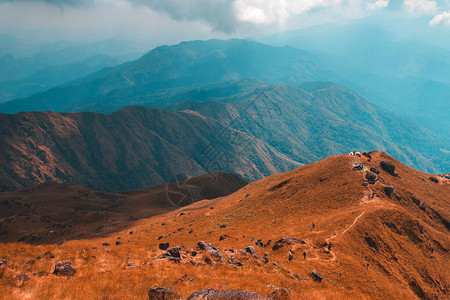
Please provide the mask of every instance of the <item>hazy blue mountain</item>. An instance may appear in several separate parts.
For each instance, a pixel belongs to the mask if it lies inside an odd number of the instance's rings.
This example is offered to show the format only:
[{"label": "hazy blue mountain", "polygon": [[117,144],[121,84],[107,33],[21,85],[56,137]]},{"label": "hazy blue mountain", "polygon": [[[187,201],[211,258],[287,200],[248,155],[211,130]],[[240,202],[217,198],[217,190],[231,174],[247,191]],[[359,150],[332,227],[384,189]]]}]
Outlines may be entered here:
[{"label": "hazy blue mountain", "polygon": [[31,96],[36,93],[45,91],[51,88],[98,71],[104,68],[117,65],[123,62],[122,58],[111,57],[99,54],[85,59],[81,61],[67,64],[49,67],[39,70],[35,72],[25,79],[9,81],[0,81],[0,102],[4,102],[13,99]]},{"label": "hazy blue mountain", "polygon": [[424,19],[421,25],[407,20],[386,19],[384,23],[367,18],[344,24],[327,24],[295,31],[276,34],[262,39],[265,42],[278,46],[289,45],[314,52],[327,67],[340,74],[347,79],[344,84],[339,77],[334,80],[346,85],[359,92],[376,104],[409,118],[438,133],[446,139],[450,141],[450,131],[444,129],[449,128],[450,102],[450,32],[443,29],[429,27]]},{"label": "hazy blue mountain", "polygon": [[349,89],[332,83],[322,82],[308,82],[297,88],[284,85],[273,85],[259,86],[254,90],[231,96],[227,98],[220,97],[216,99],[212,98],[196,101],[186,93],[186,101],[173,105],[170,109],[175,111],[182,110],[196,111],[202,115],[215,119],[234,128],[254,135],[290,158],[301,163],[309,163],[331,155],[339,154],[357,149],[361,150],[380,149],[392,153],[406,164],[431,172],[441,172],[450,168],[450,162],[449,144],[443,141],[436,135],[381,108],[374,105],[360,95]]},{"label": "hazy blue mountain", "polygon": [[184,42],[174,46],[161,46],[151,51],[135,61],[114,68],[106,69],[66,85],[57,87],[46,92],[31,97],[10,102],[0,106],[0,111],[10,113],[33,110],[75,111],[84,106],[101,101],[105,103],[112,102],[116,99],[130,99],[137,98],[166,89],[187,86],[197,84],[218,82],[230,80],[237,80],[253,76],[270,83],[299,82],[329,79],[334,76],[331,72],[327,71],[316,62],[310,53],[290,47],[273,47],[246,40],[231,39],[233,40],[217,40]]}]

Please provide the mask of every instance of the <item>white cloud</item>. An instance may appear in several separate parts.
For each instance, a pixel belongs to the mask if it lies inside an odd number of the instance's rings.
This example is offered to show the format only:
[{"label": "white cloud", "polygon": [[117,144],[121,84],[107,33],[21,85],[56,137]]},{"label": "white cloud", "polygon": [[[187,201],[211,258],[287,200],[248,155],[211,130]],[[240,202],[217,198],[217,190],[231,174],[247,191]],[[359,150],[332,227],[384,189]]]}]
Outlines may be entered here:
[{"label": "white cloud", "polygon": [[429,24],[432,26],[445,25],[450,26],[450,11],[446,11],[448,12],[443,12],[437,15],[431,20]]},{"label": "white cloud", "polygon": [[367,5],[368,8],[372,10],[377,9],[384,8],[388,6],[390,2],[390,0],[377,0],[373,2],[369,2]]},{"label": "white cloud", "polygon": [[434,0],[404,0],[403,4],[406,10],[412,13],[426,14],[430,14],[435,13],[438,9],[438,5],[436,1]]}]

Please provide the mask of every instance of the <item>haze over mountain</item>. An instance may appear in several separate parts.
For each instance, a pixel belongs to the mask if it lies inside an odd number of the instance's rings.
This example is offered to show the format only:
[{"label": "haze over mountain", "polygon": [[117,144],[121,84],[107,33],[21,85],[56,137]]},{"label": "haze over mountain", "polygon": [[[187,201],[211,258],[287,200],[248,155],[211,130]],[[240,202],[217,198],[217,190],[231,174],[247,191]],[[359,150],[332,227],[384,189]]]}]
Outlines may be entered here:
[{"label": "haze over mountain", "polygon": [[[101,101],[107,103],[113,102],[116,98],[133,98],[147,95],[163,89],[173,88],[197,84],[244,79],[252,76],[271,83],[299,82],[331,79],[333,75],[317,63],[312,55],[307,52],[288,47],[273,47],[246,40],[233,39],[229,40],[217,40],[185,42],[172,46],[161,46],[154,49],[137,60],[110,69],[106,69],[70,83],[30,97],[13,101],[0,105],[0,111],[6,113],[13,113],[21,111],[44,110],[51,110],[60,112],[69,111],[79,111],[81,107]],[[123,106],[130,105],[124,101]]]},{"label": "haze over mountain", "polygon": [[436,28],[427,28],[425,20],[411,20],[399,18],[384,18],[382,23],[378,18],[367,18],[343,24],[332,23],[304,29],[275,34],[261,39],[267,43],[279,46],[287,45],[311,51],[329,68],[347,79],[345,85],[359,92],[376,104],[417,122],[450,140],[449,126],[450,104],[450,43],[450,35],[448,30]]}]

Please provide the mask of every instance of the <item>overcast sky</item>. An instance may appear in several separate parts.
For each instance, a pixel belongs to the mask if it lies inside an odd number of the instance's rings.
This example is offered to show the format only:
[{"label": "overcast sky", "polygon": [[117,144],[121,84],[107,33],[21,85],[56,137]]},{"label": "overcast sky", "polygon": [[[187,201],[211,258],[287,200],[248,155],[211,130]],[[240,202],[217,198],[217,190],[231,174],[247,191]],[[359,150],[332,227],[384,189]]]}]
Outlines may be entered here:
[{"label": "overcast sky", "polygon": [[447,27],[450,31],[450,0],[45,0],[0,0],[0,34],[12,35],[24,39],[90,41],[114,38],[119,39],[139,40],[155,44],[176,43],[183,40],[255,36],[270,33],[302,28],[323,23],[340,22],[372,15],[377,16],[388,14],[404,18],[427,18],[427,26],[438,28]]}]

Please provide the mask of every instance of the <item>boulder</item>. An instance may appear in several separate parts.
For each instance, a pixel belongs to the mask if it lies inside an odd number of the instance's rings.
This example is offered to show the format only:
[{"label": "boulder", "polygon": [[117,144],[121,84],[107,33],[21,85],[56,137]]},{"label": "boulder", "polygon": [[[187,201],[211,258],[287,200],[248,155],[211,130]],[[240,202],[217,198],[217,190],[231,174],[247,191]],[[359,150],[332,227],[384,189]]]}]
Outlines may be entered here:
[{"label": "boulder", "polygon": [[124,243],[121,241],[116,241],[115,245],[116,243],[116,246],[121,245]]},{"label": "boulder", "polygon": [[389,196],[394,192],[394,187],[389,185],[390,186],[385,186],[384,189],[385,194]]},{"label": "boulder", "polygon": [[370,159],[372,158],[370,153],[366,152],[363,152],[362,155]]},{"label": "boulder", "polygon": [[314,269],[311,274],[312,277],[315,281],[320,282],[321,282],[323,278],[319,273],[319,272]]},{"label": "boulder", "polygon": [[199,241],[197,244],[198,248],[201,250],[207,250],[205,251],[212,250],[217,250],[217,248],[215,248],[212,244],[204,242],[205,241]]},{"label": "boulder", "polygon": [[288,300],[292,299],[292,297],[289,291],[290,290],[284,289],[279,289],[273,292],[274,293],[269,294],[267,298],[275,300]]},{"label": "boulder", "polygon": [[24,273],[17,276],[12,279],[13,282],[16,287],[21,287],[27,282],[31,279],[30,278],[26,273]]},{"label": "boulder", "polygon": [[376,174],[379,174],[379,170],[377,168],[373,167],[371,167],[370,170],[370,172],[372,172]]},{"label": "boulder", "polygon": [[167,256],[178,258],[181,258],[181,250],[180,252],[181,248],[178,246],[168,249],[166,253],[164,254]]},{"label": "boulder", "polygon": [[110,244],[106,242],[101,244],[103,245],[101,246],[110,246]]},{"label": "boulder", "polygon": [[380,164],[380,167],[385,171],[393,175],[395,171],[395,165],[390,162],[386,161],[382,161]]},{"label": "boulder", "polygon": [[169,244],[168,242],[166,243],[160,243],[159,245],[159,249],[162,250],[167,250],[169,248]]},{"label": "boulder", "polygon": [[291,237],[284,237],[279,240],[275,242],[272,248],[272,250],[277,250],[281,248],[285,245],[298,244],[296,243],[305,244],[305,242],[304,241],[297,238]]},{"label": "boulder", "polygon": [[72,267],[72,264],[73,263],[65,261],[67,262],[58,262],[55,266],[55,270],[54,268],[53,274],[60,276],[74,276],[76,272],[76,269]]},{"label": "boulder", "polygon": [[209,288],[196,292],[192,294],[188,297],[188,300],[199,300],[203,299],[214,300],[236,300],[240,299],[244,300],[262,300],[267,298],[250,291],[238,290],[216,290]]},{"label": "boulder", "polygon": [[377,179],[377,175],[375,173],[371,172],[367,172],[366,175],[366,179],[370,182],[368,183],[373,182]]},{"label": "boulder", "polygon": [[181,298],[175,291],[169,288],[165,287],[154,287],[148,290],[148,296],[150,300],[176,300]]},{"label": "boulder", "polygon": [[244,248],[244,251],[247,253],[252,254],[250,255],[255,255],[256,253],[254,246],[248,246]]},{"label": "boulder", "polygon": [[429,179],[433,182],[438,183],[439,182],[438,178],[434,177],[435,176],[431,176]]}]

